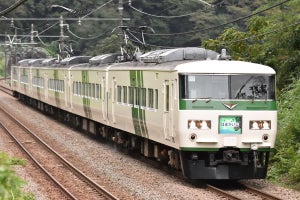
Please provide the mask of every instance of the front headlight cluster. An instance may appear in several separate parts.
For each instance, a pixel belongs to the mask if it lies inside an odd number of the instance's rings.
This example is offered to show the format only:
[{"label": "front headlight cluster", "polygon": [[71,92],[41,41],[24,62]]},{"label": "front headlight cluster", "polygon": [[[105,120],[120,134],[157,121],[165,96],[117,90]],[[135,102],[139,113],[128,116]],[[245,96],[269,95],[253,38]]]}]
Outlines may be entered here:
[{"label": "front headlight cluster", "polygon": [[249,128],[252,130],[270,130],[271,128],[271,121],[269,120],[251,120],[249,123]]},{"label": "front headlight cluster", "polygon": [[211,120],[188,120],[188,129],[197,129],[204,130],[211,129]]}]

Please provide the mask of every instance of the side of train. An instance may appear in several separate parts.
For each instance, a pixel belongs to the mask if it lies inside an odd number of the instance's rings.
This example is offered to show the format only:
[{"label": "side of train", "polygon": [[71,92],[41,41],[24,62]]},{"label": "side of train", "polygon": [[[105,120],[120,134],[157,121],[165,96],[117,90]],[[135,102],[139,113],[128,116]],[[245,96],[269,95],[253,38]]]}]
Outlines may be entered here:
[{"label": "side of train", "polygon": [[270,151],[274,148],[277,125],[277,115],[275,97],[275,71],[269,67],[257,64],[218,58],[225,57],[214,52],[200,48],[179,48],[181,49],[160,50],[147,53],[141,56],[139,61],[115,63],[117,54],[107,54],[91,58],[82,56],[67,58],[57,64],[54,59],[29,59],[20,61],[18,66],[13,66],[11,72],[11,86],[16,97],[45,112],[54,115],[59,119],[91,133],[113,141],[122,146],[131,149],[135,149],[145,156],[165,162],[177,169],[181,169],[184,175],[190,179],[242,179],[265,178],[267,170]]}]

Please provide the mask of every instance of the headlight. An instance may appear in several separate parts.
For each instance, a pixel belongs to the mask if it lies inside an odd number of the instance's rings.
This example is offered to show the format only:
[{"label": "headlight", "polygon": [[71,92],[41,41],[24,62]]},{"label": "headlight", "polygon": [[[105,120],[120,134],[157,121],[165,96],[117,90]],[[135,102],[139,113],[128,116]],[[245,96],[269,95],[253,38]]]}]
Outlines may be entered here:
[{"label": "headlight", "polygon": [[188,120],[188,129],[198,129],[202,130],[211,129],[211,120]]},{"label": "headlight", "polygon": [[251,120],[249,123],[249,128],[252,130],[270,130],[271,128],[271,121],[269,120]]}]

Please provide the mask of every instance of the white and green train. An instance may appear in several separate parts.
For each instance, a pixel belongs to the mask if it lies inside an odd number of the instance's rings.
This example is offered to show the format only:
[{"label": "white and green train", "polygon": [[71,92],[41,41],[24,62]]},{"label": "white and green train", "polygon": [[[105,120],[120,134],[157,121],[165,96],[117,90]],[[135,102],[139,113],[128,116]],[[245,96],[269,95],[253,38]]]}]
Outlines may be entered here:
[{"label": "white and green train", "polygon": [[107,54],[95,57],[73,57],[66,59],[59,63],[55,63],[54,59],[32,59],[20,61],[18,66],[13,66],[11,73],[11,85],[16,97],[45,112],[54,115],[59,119],[83,130],[115,142],[125,148],[137,150],[145,156],[167,163],[173,167],[181,170],[188,179],[253,179],[266,177],[270,151],[274,148],[277,126],[277,114],[275,98],[275,71],[270,67],[258,64],[227,59],[215,52],[199,48],[181,48],[177,49],[153,51],[140,56],[139,61],[123,62],[116,63],[117,54]]}]

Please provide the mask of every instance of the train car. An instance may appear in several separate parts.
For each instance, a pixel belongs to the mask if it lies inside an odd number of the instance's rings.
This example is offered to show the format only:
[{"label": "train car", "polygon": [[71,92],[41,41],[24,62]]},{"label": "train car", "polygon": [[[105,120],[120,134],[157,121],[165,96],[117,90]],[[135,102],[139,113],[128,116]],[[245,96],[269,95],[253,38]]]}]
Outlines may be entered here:
[{"label": "train car", "polygon": [[[65,116],[66,120],[88,132],[107,138],[128,149],[135,149],[147,157],[154,158],[182,171],[188,179],[243,179],[266,178],[267,169],[270,151],[274,148],[277,126],[277,116],[275,96],[275,72],[272,68],[259,64],[230,60],[225,54],[221,54],[200,48],[182,48],[176,49],[155,51],[144,54],[136,61],[115,63],[109,62],[102,64],[103,59],[112,56],[103,55],[97,58],[92,58],[89,63],[79,65],[61,66],[49,69],[52,74],[56,71],[60,76],[59,80],[65,80],[65,104],[50,104],[55,108],[66,111]],[[49,92],[49,100],[57,95]],[[18,90],[21,96],[26,95],[23,90]]]}]

